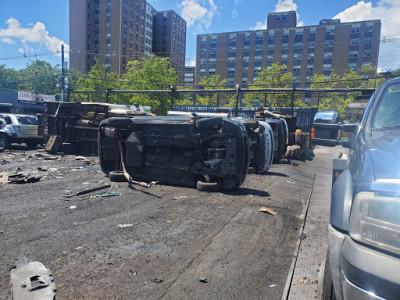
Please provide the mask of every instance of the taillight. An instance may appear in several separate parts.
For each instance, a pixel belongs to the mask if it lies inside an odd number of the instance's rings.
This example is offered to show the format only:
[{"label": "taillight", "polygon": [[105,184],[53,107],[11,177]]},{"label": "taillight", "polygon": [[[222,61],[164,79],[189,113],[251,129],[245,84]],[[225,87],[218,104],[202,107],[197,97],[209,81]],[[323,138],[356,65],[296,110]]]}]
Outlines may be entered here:
[{"label": "taillight", "polygon": [[315,128],[313,127],[311,131],[311,138],[315,138]]}]

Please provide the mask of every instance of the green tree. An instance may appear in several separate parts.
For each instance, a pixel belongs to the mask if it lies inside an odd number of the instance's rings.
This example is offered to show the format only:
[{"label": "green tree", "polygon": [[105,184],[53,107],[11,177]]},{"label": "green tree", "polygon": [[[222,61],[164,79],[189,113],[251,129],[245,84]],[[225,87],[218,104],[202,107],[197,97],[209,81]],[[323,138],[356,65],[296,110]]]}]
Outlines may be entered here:
[{"label": "green tree", "polygon": [[55,95],[59,93],[59,78],[58,80],[59,68],[51,66],[48,62],[39,60],[35,60],[24,69],[20,70],[18,74],[20,85],[19,83],[18,89],[35,93],[42,94]]},{"label": "green tree", "polygon": [[[107,91],[107,89],[119,89],[119,77],[116,73],[108,72],[106,65],[100,63],[96,57],[95,59],[96,62],[88,74],[79,78],[76,84],[76,90],[81,91],[92,91],[99,92]],[[89,98],[86,94],[76,94],[71,98],[75,101],[106,102],[106,95],[102,93],[98,94],[90,94]],[[109,100],[110,103],[118,103],[116,95],[110,95]]]},{"label": "green tree", "polygon": [[[285,72],[286,68],[286,65],[272,64],[272,66],[264,69],[258,73],[257,81],[254,82],[250,89],[269,88],[290,88],[292,84],[293,80],[292,72]],[[267,101],[267,106],[276,107],[286,107],[291,105],[291,93],[275,93],[268,95]],[[253,100],[260,100],[261,103],[265,97],[265,93],[258,93],[254,92],[245,96],[245,106],[253,106]]]},{"label": "green tree", "polygon": [[18,72],[13,69],[8,68],[7,69],[5,65],[0,65],[0,88],[15,90],[18,90]]},{"label": "green tree", "polygon": [[[329,92],[329,89],[337,88],[341,81],[340,76],[332,71],[330,78],[326,78],[324,75],[318,74],[314,74],[311,80],[311,88],[316,89],[323,89],[327,90],[322,94],[322,97],[319,102],[319,111],[336,111],[339,113],[339,117],[342,121],[346,116],[346,112],[350,103],[351,99],[347,98],[347,97],[336,92]],[[348,78],[354,78],[355,74],[351,73]]]},{"label": "green tree", "polygon": [[[221,80],[219,75],[213,75],[211,76],[206,76],[201,78],[198,83],[199,88],[206,90],[204,91],[211,90],[215,90],[222,89],[226,88],[227,83],[226,79]],[[230,102],[222,94],[218,93],[206,93],[205,91],[204,95],[200,95],[196,96],[196,103],[203,105],[215,106],[219,104],[219,106],[223,106],[225,103]]]},{"label": "green tree", "polygon": [[[127,71],[122,77],[122,88],[128,90],[163,90],[168,89],[176,83],[177,77],[175,70],[171,68],[168,58],[162,58],[154,56],[150,56],[139,61],[130,61],[127,67]],[[170,108],[171,102],[171,98],[169,94],[155,94],[135,94],[122,96],[119,96],[119,99],[123,99],[123,102],[132,104],[136,103],[147,106],[151,106],[153,111],[157,114],[165,114]]]}]

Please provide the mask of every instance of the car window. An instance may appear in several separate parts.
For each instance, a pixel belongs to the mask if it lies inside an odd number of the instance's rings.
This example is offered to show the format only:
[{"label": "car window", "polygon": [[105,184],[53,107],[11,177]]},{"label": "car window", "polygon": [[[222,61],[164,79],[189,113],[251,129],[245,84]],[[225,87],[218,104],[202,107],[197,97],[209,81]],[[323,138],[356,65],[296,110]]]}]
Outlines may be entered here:
[{"label": "car window", "polygon": [[6,116],[4,119],[7,125],[13,124],[12,123],[12,121],[10,116]]},{"label": "car window", "polygon": [[372,128],[387,128],[400,126],[400,83],[396,83],[388,86],[386,88],[383,92],[375,111],[373,118],[372,124]]},{"label": "car window", "polygon": [[38,122],[36,117],[30,116],[17,116],[17,119],[20,124],[31,125],[38,125]]}]

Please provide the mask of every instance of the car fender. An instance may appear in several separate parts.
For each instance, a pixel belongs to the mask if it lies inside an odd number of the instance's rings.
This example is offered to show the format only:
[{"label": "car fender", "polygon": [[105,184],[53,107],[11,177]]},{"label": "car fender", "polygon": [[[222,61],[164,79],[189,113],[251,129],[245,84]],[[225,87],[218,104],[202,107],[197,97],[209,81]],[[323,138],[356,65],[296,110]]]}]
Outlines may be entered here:
[{"label": "car fender", "polygon": [[349,224],[353,194],[352,174],[348,168],[337,178],[332,188],[331,200],[330,219],[330,224],[336,229],[342,232],[348,232]]}]

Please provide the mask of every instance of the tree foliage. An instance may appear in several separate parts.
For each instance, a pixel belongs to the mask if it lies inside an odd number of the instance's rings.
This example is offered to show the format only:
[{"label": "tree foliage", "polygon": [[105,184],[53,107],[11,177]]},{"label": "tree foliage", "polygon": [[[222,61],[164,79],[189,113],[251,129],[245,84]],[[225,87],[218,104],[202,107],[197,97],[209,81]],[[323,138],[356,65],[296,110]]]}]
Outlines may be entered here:
[{"label": "tree foliage", "polygon": [[[292,84],[293,80],[292,72],[285,72],[286,68],[286,65],[272,64],[272,66],[264,69],[258,73],[257,81],[254,82],[250,89],[269,88],[290,88]],[[291,105],[291,93],[275,93],[267,95],[267,106],[274,107],[286,107]],[[246,106],[253,106],[253,101],[258,99],[261,103],[265,102],[265,93],[253,93],[245,96],[245,100],[244,102]]]},{"label": "tree foliage", "polygon": [[[164,90],[169,88],[175,84],[177,77],[175,70],[171,68],[168,58],[163,58],[152,56],[150,56],[139,61],[132,61],[128,63],[127,72],[123,74],[121,88],[127,90]],[[164,94],[155,94],[134,94],[127,96],[118,96],[123,102],[132,104],[137,103],[144,106],[151,106],[153,111],[157,114],[165,114],[170,109],[171,101],[170,95]]]},{"label": "tree foliage", "polygon": [[[206,93],[196,96],[196,103],[201,105],[216,106],[222,106],[231,101],[230,97],[227,98],[226,95],[222,95],[221,93],[208,93],[204,92]],[[215,90],[222,89],[226,88],[227,84],[227,80],[223,79],[221,80],[219,75],[208,76],[202,77],[198,83],[199,88],[206,90],[204,91],[211,90]]]}]

